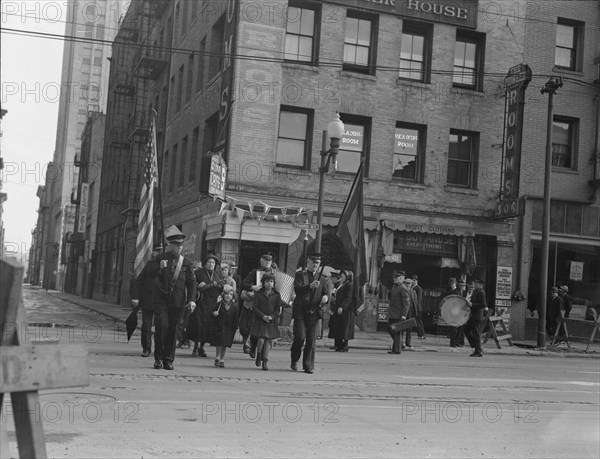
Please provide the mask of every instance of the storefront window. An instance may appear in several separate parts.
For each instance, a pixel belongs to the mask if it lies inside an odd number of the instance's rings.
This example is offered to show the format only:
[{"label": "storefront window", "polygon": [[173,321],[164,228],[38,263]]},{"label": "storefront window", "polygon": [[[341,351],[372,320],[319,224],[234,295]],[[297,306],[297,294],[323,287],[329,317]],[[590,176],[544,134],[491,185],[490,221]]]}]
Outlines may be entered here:
[{"label": "storefront window", "polygon": [[565,211],[565,207],[563,202],[551,202],[550,211],[550,232],[557,233],[564,233],[564,225]]},{"label": "storefront window", "polygon": [[582,206],[577,204],[566,204],[566,225],[565,232],[568,234],[581,234]]},{"label": "storefront window", "polygon": [[589,236],[600,236],[599,225],[599,208],[595,207],[585,206],[583,207],[582,230],[582,235]]}]

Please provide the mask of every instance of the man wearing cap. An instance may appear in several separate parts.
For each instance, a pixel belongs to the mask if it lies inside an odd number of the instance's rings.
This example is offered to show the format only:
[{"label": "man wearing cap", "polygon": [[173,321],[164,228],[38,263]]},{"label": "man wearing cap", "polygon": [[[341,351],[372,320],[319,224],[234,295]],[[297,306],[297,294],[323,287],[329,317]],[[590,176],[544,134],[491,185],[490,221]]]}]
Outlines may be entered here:
[{"label": "man wearing cap", "polygon": [[563,310],[564,306],[562,299],[559,295],[559,289],[553,285],[550,290],[550,296],[547,301],[546,314],[546,330],[550,338],[554,337],[556,333],[559,322],[560,324],[561,314],[561,310]]},{"label": "man wearing cap", "polygon": [[[456,348],[464,346],[464,337],[465,339],[464,325],[462,325],[457,327],[455,326],[450,327],[450,347]],[[457,284],[457,289],[458,293],[450,293],[453,294],[457,294],[464,297],[467,290],[466,281],[462,278]],[[450,278],[453,280],[455,278]]]},{"label": "man wearing cap", "polygon": [[471,298],[471,315],[467,324],[468,325],[474,351],[470,356],[473,357],[482,357],[483,353],[481,343],[481,330],[487,318],[488,309],[486,295],[483,289],[483,281],[477,277],[474,281],[474,289]]},{"label": "man wearing cap", "polygon": [[412,275],[412,288],[415,292],[416,296],[415,313],[415,317],[417,324],[417,334],[420,339],[426,340],[424,327],[421,315],[422,314],[423,296],[423,291],[422,287],[418,283],[419,279],[417,274]]},{"label": "man wearing cap", "polygon": [[307,259],[307,264],[306,268],[295,273],[294,284],[294,290],[296,295],[293,306],[292,316],[294,320],[293,327],[293,333],[294,337],[291,349],[291,367],[292,371],[297,371],[297,364],[302,354],[303,369],[305,373],[312,374],[314,370],[315,349],[317,334],[318,322],[323,316],[322,308],[328,303],[328,293],[325,280],[317,271],[321,263],[321,253],[309,253]]},{"label": "man wearing cap", "polygon": [[244,279],[241,283],[241,288],[240,299],[243,303],[241,308],[239,324],[240,333],[242,336],[243,352],[248,353],[251,358],[256,358],[256,349],[258,342],[258,338],[251,335],[254,319],[253,306],[255,293],[263,287],[259,279],[257,279],[257,272],[265,273],[275,274],[276,266],[273,262],[273,253],[265,250],[260,257],[260,268],[253,269]]},{"label": "man wearing cap", "polygon": [[185,235],[174,225],[164,232],[169,245],[165,254],[159,254],[156,259],[148,262],[137,280],[138,284],[138,292],[146,292],[151,300],[154,308],[155,334],[154,369],[164,368],[168,370],[173,370],[173,362],[175,357],[176,341],[176,329],[185,307],[194,308],[196,284],[191,261],[181,255]]},{"label": "man wearing cap", "polygon": [[[147,357],[151,354],[152,344],[152,327],[155,308],[154,307],[152,295],[152,285],[145,285],[146,283],[142,281],[141,283],[136,280],[132,284],[132,305],[134,308],[141,307],[142,315],[141,338],[141,343],[143,351],[141,357]],[[157,269],[158,263],[155,259],[160,255],[163,250],[165,245],[162,243],[157,243],[153,245],[151,259],[143,269]],[[143,272],[139,274],[145,278],[146,274]]]},{"label": "man wearing cap", "polygon": [[560,297],[561,297],[563,304],[564,316],[565,318],[569,318],[570,313],[572,309],[572,299],[568,292],[569,292],[569,290],[568,286],[563,284],[559,288],[558,292]]},{"label": "man wearing cap", "polygon": [[392,348],[387,354],[401,354],[402,339],[401,332],[394,332],[391,327],[394,324],[406,320],[409,313],[411,300],[410,299],[410,292],[408,288],[404,283],[406,275],[404,271],[394,271],[392,275],[394,285],[390,292],[390,302],[388,312],[388,332],[393,340]]}]

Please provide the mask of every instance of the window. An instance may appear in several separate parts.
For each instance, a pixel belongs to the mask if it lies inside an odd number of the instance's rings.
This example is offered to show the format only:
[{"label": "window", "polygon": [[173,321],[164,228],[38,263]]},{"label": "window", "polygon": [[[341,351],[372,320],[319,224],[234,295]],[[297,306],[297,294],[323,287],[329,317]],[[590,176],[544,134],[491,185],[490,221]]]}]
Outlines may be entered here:
[{"label": "window", "polygon": [[174,104],[175,94],[175,76],[172,76],[170,80],[169,92],[170,96],[170,105],[171,115],[174,114],[175,102]]},{"label": "window", "polygon": [[93,22],[86,22],[85,25],[85,38],[87,38],[92,39],[94,35],[94,26]]},{"label": "window", "polygon": [[374,70],[377,29],[376,18],[366,18],[364,13],[356,13],[349,11],[346,20],[345,36],[344,43],[343,68],[346,70],[370,74],[375,74]]},{"label": "window", "polygon": [[399,76],[400,78],[419,81],[428,83],[430,78],[431,47],[433,27],[430,25],[416,24],[405,21],[401,38]]},{"label": "window", "polygon": [[282,107],[280,113],[279,131],[276,156],[276,164],[295,168],[308,169],[310,162],[310,150],[312,142],[312,111],[289,107]]},{"label": "window", "polygon": [[105,34],[105,26],[101,25],[98,25],[96,29],[96,39],[99,40],[104,40]]},{"label": "window", "polygon": [[184,72],[184,67],[183,65],[179,68],[178,75],[177,85],[176,104],[176,112],[179,112],[181,110],[182,100],[183,78]]},{"label": "window", "polygon": [[102,50],[95,50],[94,53],[94,58],[93,65],[96,66],[102,66],[102,61],[103,55]]},{"label": "window", "polygon": [[211,32],[211,36],[209,64],[209,80],[211,80],[214,76],[218,74],[221,69],[224,53],[223,48],[224,42],[225,14],[223,14],[213,26]]},{"label": "window", "polygon": [[575,159],[577,131],[577,120],[566,118],[554,117],[553,121],[552,142],[552,166],[561,168],[576,169]]},{"label": "window", "polygon": [[583,48],[582,44],[583,38],[583,24],[578,22],[565,20],[559,18],[557,25],[555,59],[555,65],[560,68],[576,71],[580,69],[580,62],[581,58],[580,53]]},{"label": "window", "polygon": [[188,57],[187,81],[186,86],[185,99],[186,103],[190,102],[191,100],[193,84],[194,59],[194,54],[190,54]]},{"label": "window", "polygon": [[191,16],[192,22],[196,19],[198,12],[198,6],[200,2],[197,0],[193,0],[191,1],[192,5]]},{"label": "window", "polygon": [[196,177],[197,161],[198,155],[200,154],[199,147],[199,127],[196,127],[193,131],[192,141],[190,155],[190,166],[188,172],[188,182],[194,182]]},{"label": "window", "polygon": [[289,6],[287,10],[287,23],[285,45],[285,59],[295,61],[315,63],[318,47],[317,43],[319,18],[318,10],[309,8],[302,8],[295,6]]},{"label": "window", "polygon": [[215,145],[217,135],[217,131],[219,115],[220,114],[216,113],[209,118],[205,121],[203,143],[203,147],[202,149],[203,155],[206,155],[212,151]]},{"label": "window", "polygon": [[[360,117],[349,115],[340,115],[345,127],[345,133],[340,142],[340,148],[337,156],[338,172],[343,173],[355,174],[357,172],[362,155],[368,158],[368,153],[371,122],[369,118]],[[367,175],[366,171],[368,162],[365,165],[365,176]]]},{"label": "window", "polygon": [[[182,34],[186,34],[188,15],[188,0],[182,0],[183,5],[182,12]],[[198,0],[193,0],[196,1]]]},{"label": "window", "polygon": [[476,168],[477,164],[479,143],[479,136],[475,133],[463,131],[450,130],[448,160],[447,183],[450,185],[474,189],[476,188],[476,176],[477,172]]},{"label": "window", "polygon": [[178,154],[178,144],[173,145],[173,151],[171,159],[170,169],[169,184],[169,192],[173,192],[175,188],[176,174]]},{"label": "window", "polygon": [[188,152],[188,138],[189,137],[185,136],[182,141],[182,146],[180,154],[180,159],[179,180],[178,187],[183,187],[185,181],[186,163]]},{"label": "window", "polygon": [[200,43],[199,55],[198,57],[197,80],[197,86],[196,91],[201,91],[203,87],[204,83],[204,72],[206,56],[206,38],[203,38]]},{"label": "window", "polygon": [[397,123],[395,131],[394,146],[394,150],[393,177],[420,183],[422,182],[422,170],[424,162],[426,131],[426,126],[403,123]]},{"label": "window", "polygon": [[456,38],[453,75],[453,85],[458,86],[465,87],[477,90],[482,90],[483,86],[483,71],[485,40],[485,35],[477,33],[458,30]]},{"label": "window", "polygon": [[166,190],[168,182],[167,181],[170,163],[170,158],[169,151],[167,150],[164,155],[164,159],[161,166],[162,178],[162,182],[165,186]]}]

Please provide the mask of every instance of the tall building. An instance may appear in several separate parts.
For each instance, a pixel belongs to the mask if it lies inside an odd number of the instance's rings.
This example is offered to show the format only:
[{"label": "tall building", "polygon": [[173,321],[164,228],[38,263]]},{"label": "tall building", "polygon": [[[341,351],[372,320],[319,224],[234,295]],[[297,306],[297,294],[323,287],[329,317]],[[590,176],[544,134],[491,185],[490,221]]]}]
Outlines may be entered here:
[{"label": "tall building", "polygon": [[45,267],[44,286],[61,290],[75,291],[73,286],[65,286],[66,261],[69,256],[69,239],[73,232],[75,220],[75,206],[71,201],[72,194],[76,191],[78,180],[78,170],[75,164],[80,156],[81,144],[81,135],[90,112],[106,111],[106,107],[109,67],[110,45],[118,29],[121,17],[125,12],[125,0],[100,0],[95,2],[72,3],[67,10],[61,81],[61,92],[54,157],[49,166],[44,190],[49,196],[49,218],[44,239],[48,247],[57,247],[57,255],[44,260]]},{"label": "tall building", "polygon": [[[0,176],[0,259],[4,259],[5,254],[4,241],[5,230],[2,215],[3,217],[3,204],[7,198],[7,194],[2,191],[2,180]],[[7,110],[0,108],[0,171],[4,168],[4,164],[3,159],[1,153],[1,137],[2,139],[1,121],[7,112]]]}]

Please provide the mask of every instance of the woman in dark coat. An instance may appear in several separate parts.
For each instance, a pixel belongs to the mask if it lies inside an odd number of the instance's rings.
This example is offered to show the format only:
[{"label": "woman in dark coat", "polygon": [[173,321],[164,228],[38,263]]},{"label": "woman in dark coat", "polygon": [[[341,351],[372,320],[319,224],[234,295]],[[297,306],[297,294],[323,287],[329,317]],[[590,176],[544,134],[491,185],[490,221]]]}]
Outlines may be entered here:
[{"label": "woman in dark coat", "polygon": [[334,339],[335,347],[335,352],[348,352],[348,341],[354,338],[355,314],[355,305],[352,296],[352,285],[353,275],[351,271],[345,271],[341,270],[340,279],[335,296],[335,304],[332,308],[332,315],[329,324],[329,332],[328,337]]},{"label": "woman in dark coat", "polygon": [[223,284],[220,276],[216,267],[219,261],[215,255],[209,255],[203,264],[196,272],[197,291],[199,295],[197,302],[197,306],[190,317],[190,339],[194,340],[194,348],[191,356],[196,356],[207,357],[203,347],[208,340],[209,332],[213,323],[213,317],[212,313],[217,303]]},{"label": "woman in dark coat", "polygon": [[282,300],[280,295],[274,287],[275,281],[274,275],[270,273],[263,274],[261,281],[263,287],[255,293],[253,300],[253,311],[255,318],[252,327],[252,336],[256,336],[258,339],[256,359],[256,366],[261,366],[261,361],[263,370],[268,371],[267,361],[272,342],[272,340],[280,337],[278,324],[278,320],[282,307],[287,304]]},{"label": "woman in dark coat", "polygon": [[211,345],[216,347],[215,366],[220,367],[224,367],[224,359],[226,348],[231,348],[238,325],[238,311],[233,300],[235,293],[235,289],[229,285],[224,285],[222,295],[221,293],[222,300],[217,303],[213,309],[212,313],[213,317],[213,330],[209,336],[209,341]]}]

